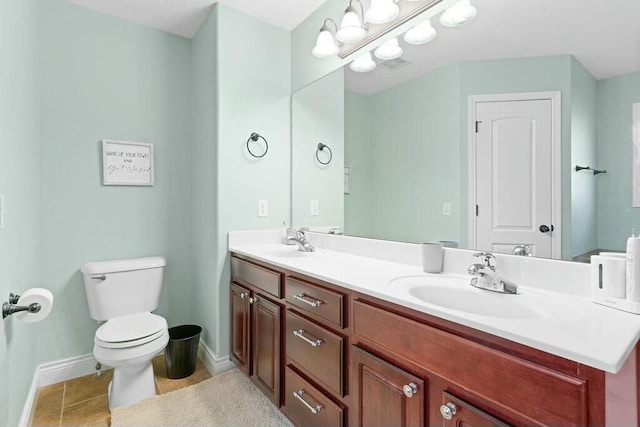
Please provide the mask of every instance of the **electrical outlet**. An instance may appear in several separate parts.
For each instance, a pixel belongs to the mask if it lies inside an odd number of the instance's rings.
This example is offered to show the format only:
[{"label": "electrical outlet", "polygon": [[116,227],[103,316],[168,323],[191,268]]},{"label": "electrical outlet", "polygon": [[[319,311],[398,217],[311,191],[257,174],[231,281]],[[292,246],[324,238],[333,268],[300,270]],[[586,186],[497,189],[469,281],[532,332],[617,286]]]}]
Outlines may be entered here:
[{"label": "electrical outlet", "polygon": [[451,216],[451,203],[449,202],[443,202],[442,207],[442,215],[445,216]]},{"label": "electrical outlet", "polygon": [[258,205],[257,216],[260,217],[267,217],[268,215],[268,200],[258,200]]},{"label": "electrical outlet", "polygon": [[313,216],[318,216],[319,214],[319,201],[317,200],[311,200],[310,203],[310,215]]}]

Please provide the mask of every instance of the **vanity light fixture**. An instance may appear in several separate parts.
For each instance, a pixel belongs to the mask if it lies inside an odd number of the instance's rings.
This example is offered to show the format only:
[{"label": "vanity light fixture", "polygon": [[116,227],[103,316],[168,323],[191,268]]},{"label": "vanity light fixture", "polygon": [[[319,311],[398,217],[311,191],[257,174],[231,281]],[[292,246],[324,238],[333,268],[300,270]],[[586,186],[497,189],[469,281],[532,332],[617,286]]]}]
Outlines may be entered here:
[{"label": "vanity light fixture", "polygon": [[461,0],[446,10],[440,17],[440,22],[443,26],[450,27],[457,27],[469,22],[477,15],[477,9],[471,4],[470,0]]},{"label": "vanity light fixture", "polygon": [[371,4],[365,15],[366,22],[367,21],[374,24],[384,24],[392,21],[399,15],[399,8],[397,4],[395,4],[393,0],[371,0]]},{"label": "vanity light fixture", "polygon": [[397,58],[401,56],[403,52],[403,50],[399,45],[397,38],[392,38],[381,45],[375,49],[374,54],[376,57],[382,60],[389,60]]},{"label": "vanity light fixture", "polygon": [[315,57],[322,58],[326,58],[338,54],[339,50],[339,46],[336,42],[328,24],[330,21],[334,26],[337,33],[337,24],[330,18],[326,18],[321,28],[315,45],[311,52]]},{"label": "vanity light fixture", "polygon": [[437,34],[437,32],[431,24],[430,19],[423,22],[408,30],[404,35],[404,39],[407,43],[415,45],[423,44],[429,42],[435,38]]},{"label": "vanity light fixture", "polygon": [[357,58],[350,63],[350,67],[353,71],[361,73],[373,71],[376,67],[376,62],[373,60],[370,52],[366,52],[366,53]]},{"label": "vanity light fixture", "polygon": [[[364,17],[364,9],[362,4],[359,0],[350,0],[349,5],[346,9],[339,29],[336,33],[336,39],[344,43],[355,43],[365,38],[368,25],[363,25],[361,21],[361,17]],[[353,5],[354,1],[360,5],[360,15],[358,15],[358,11]]]}]

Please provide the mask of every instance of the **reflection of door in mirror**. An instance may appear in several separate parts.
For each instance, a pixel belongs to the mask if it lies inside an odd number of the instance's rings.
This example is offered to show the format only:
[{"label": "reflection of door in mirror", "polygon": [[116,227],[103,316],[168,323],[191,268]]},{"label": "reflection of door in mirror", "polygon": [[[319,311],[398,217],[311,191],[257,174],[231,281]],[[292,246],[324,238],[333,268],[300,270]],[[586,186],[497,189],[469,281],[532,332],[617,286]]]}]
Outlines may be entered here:
[{"label": "reflection of door in mirror", "polygon": [[470,177],[470,186],[472,198],[470,217],[471,241],[475,241],[475,248],[494,252],[511,253],[517,245],[529,246],[533,255],[551,258],[560,256],[560,234],[553,231],[560,225],[557,211],[554,219],[554,207],[559,206],[558,191],[559,162],[552,162],[559,157],[559,138],[553,133],[558,127],[560,119],[553,116],[553,111],[559,111],[560,93],[503,94],[471,97],[472,114],[470,134],[472,163]]}]

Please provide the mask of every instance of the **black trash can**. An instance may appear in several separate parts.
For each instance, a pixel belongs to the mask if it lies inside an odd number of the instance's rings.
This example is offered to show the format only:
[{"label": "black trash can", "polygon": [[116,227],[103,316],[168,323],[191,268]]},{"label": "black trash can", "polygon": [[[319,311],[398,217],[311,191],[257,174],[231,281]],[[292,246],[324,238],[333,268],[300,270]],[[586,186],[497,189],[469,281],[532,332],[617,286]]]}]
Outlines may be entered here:
[{"label": "black trash can", "polygon": [[195,370],[200,336],[202,328],[196,325],[183,325],[169,328],[169,342],[165,349],[165,359],[168,379],[178,379],[187,377],[194,373]]}]

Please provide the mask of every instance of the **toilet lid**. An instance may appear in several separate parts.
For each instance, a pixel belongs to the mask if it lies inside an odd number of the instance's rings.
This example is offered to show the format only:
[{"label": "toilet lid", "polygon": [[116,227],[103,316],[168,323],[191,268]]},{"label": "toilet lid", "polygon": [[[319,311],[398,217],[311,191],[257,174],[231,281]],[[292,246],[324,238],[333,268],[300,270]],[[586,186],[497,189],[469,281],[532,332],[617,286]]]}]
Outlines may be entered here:
[{"label": "toilet lid", "polygon": [[139,340],[156,335],[161,335],[167,328],[166,320],[162,317],[148,312],[146,312],[112,318],[97,329],[95,337],[95,342],[110,343],[114,344],[119,343],[125,343]]}]

